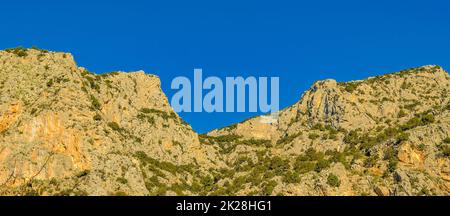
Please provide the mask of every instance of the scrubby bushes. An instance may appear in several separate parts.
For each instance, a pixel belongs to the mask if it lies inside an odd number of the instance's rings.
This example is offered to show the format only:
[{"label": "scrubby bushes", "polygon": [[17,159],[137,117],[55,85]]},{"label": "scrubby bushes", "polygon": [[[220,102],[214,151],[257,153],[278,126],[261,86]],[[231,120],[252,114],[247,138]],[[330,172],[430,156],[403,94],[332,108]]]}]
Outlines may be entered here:
[{"label": "scrubby bushes", "polygon": [[101,121],[102,119],[101,114],[100,116],[97,112],[93,117],[93,120],[97,121]]},{"label": "scrubby bushes", "polygon": [[403,107],[408,110],[413,111],[415,107],[421,105],[421,103],[419,101],[415,100],[410,104],[408,104]]},{"label": "scrubby bushes", "polygon": [[390,146],[385,152],[384,156],[384,160],[388,161],[387,171],[390,173],[394,172],[396,170],[398,162],[398,158],[397,157],[398,151],[394,146]]},{"label": "scrubby bushes", "polygon": [[353,93],[357,88],[359,84],[360,83],[354,82],[346,82],[348,83],[344,83],[344,87],[345,91],[350,92],[348,93]]},{"label": "scrubby bushes", "polygon": [[84,76],[84,77],[88,82],[90,87],[98,92],[100,91],[100,87],[97,83],[96,80],[97,79],[90,76]]},{"label": "scrubby bushes", "polygon": [[137,116],[138,119],[143,121],[147,121],[148,123],[153,124],[155,123],[155,121],[154,117],[146,115],[147,114],[139,113]]},{"label": "scrubby bushes", "polygon": [[101,105],[99,101],[95,96],[91,95],[90,97],[92,106],[92,108],[96,110],[100,110],[101,109]]},{"label": "scrubby bushes", "polygon": [[235,150],[235,149],[237,145],[236,142],[242,137],[235,135],[226,135],[214,137],[215,136],[209,136],[205,134],[203,134],[198,136],[201,143],[208,145],[216,145],[220,148],[219,151],[222,154],[226,154],[230,153]]},{"label": "scrubby bushes", "polygon": [[366,158],[364,162],[364,167],[369,168],[375,166],[378,160],[378,157],[376,155],[372,155],[372,156]]},{"label": "scrubby bushes", "polygon": [[329,174],[327,180],[327,184],[333,187],[339,187],[341,183],[338,177],[339,176],[337,176],[333,174]]},{"label": "scrubby bushes", "polygon": [[319,137],[321,136],[316,133],[310,133],[308,136],[309,139],[314,140],[318,138]]},{"label": "scrubby bushes", "polygon": [[50,79],[46,84],[47,87],[49,87],[53,86],[53,79]]},{"label": "scrubby bushes", "polygon": [[448,137],[444,139],[442,144],[438,146],[441,151],[443,156],[448,157],[450,157],[450,137]]},{"label": "scrubby bushes", "polygon": [[294,167],[295,171],[299,173],[300,174],[304,174],[315,170],[316,165],[315,162],[310,161],[296,160]]},{"label": "scrubby bushes", "polygon": [[272,195],[273,191],[277,184],[277,182],[272,180],[271,181],[264,183],[263,186],[261,193],[263,193],[260,195],[267,196]]},{"label": "scrubby bushes", "polygon": [[407,113],[402,109],[401,109],[398,114],[398,118],[401,118],[407,116]]},{"label": "scrubby bushes", "polygon": [[6,52],[14,54],[18,56],[19,57],[24,57],[28,56],[27,49],[20,46],[19,47],[13,48],[5,49]]},{"label": "scrubby bushes", "polygon": [[417,115],[404,124],[400,126],[400,129],[404,131],[420,126],[423,126],[434,122],[435,120],[433,114],[426,112]]},{"label": "scrubby bushes", "polygon": [[390,139],[395,139],[397,144],[409,140],[409,134],[405,131],[415,128],[415,127],[427,125],[435,121],[433,114],[429,111],[417,115],[413,118],[408,121],[404,124],[397,127],[392,127],[386,128],[379,133],[374,136],[366,134],[360,134],[359,130],[353,130],[345,135],[343,141],[351,145],[359,145],[359,149],[366,152],[373,147],[378,144],[386,141]]},{"label": "scrubby bushes", "polygon": [[117,124],[119,123],[114,122],[110,122],[107,124],[112,130],[116,131],[120,131],[123,129]]},{"label": "scrubby bushes", "polygon": [[282,181],[286,183],[299,183],[300,181],[300,176],[298,172],[292,171],[287,171],[289,172],[285,172],[282,178]]},{"label": "scrubby bushes", "polygon": [[118,182],[122,184],[127,184],[128,182],[128,180],[127,179],[122,177],[119,177],[115,180]]},{"label": "scrubby bushes", "polygon": [[147,114],[155,114],[160,116],[165,120],[171,119],[169,118],[175,119],[177,118],[176,114],[173,112],[168,113],[163,111],[151,108],[143,108],[139,111],[142,113]]},{"label": "scrubby bushes", "polygon": [[443,155],[446,157],[450,157],[450,146],[446,145],[445,146],[441,146],[441,150]]},{"label": "scrubby bushes", "polygon": [[303,134],[301,133],[303,132],[298,132],[292,135],[285,136],[278,140],[277,141],[277,145],[279,145],[292,142],[293,140]]},{"label": "scrubby bushes", "polygon": [[324,169],[329,167],[331,163],[331,161],[325,158],[325,154],[324,153],[315,151],[313,148],[310,148],[306,150],[304,154],[297,157],[295,162],[294,164],[294,168],[297,172],[302,174],[305,173],[312,171],[320,172]]},{"label": "scrubby bushes", "polygon": [[343,152],[339,152],[335,150],[331,151],[331,149],[324,153],[330,157],[329,159],[330,163],[339,163],[343,164],[346,169],[350,169],[350,165],[348,161],[347,160],[347,156],[351,156],[355,157],[355,156],[352,152],[347,149],[346,148]]}]

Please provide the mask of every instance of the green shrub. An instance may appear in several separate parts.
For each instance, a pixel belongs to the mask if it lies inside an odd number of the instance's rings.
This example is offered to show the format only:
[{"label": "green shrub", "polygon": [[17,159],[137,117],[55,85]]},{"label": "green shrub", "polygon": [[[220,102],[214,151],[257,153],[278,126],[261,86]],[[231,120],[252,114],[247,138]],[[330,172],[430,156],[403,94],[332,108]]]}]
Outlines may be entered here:
[{"label": "green shrub", "polygon": [[278,156],[274,156],[276,157],[271,158],[267,161],[268,163],[268,170],[273,170],[276,175],[280,175],[290,169],[289,161],[288,160],[284,160],[280,157]]},{"label": "green shrub", "polygon": [[389,173],[390,171],[391,173],[395,171],[397,167],[398,163],[398,159],[396,158],[394,158],[390,160],[389,161],[387,169]]},{"label": "green shrub", "polygon": [[317,172],[320,172],[325,169],[329,167],[330,166],[330,162],[328,160],[321,158],[323,159],[319,159],[316,164],[315,167],[315,169],[313,169]]},{"label": "green shrub", "polygon": [[282,179],[284,181],[282,182],[289,183],[298,183],[300,182],[300,178],[299,173],[292,171],[287,171],[289,172],[285,172]]},{"label": "green shrub", "polygon": [[77,178],[80,178],[88,175],[90,172],[89,170],[84,170],[80,172],[75,175]]},{"label": "green shrub", "polygon": [[305,154],[298,156],[294,164],[294,168],[297,172],[301,174],[313,171],[319,172],[326,168],[328,168],[331,162],[330,161],[325,159],[325,154],[318,152],[311,148],[310,148],[305,151]]},{"label": "green shrub", "polygon": [[322,124],[318,123],[314,125],[311,129],[313,130],[317,130],[324,131],[325,129],[325,128]]},{"label": "green shrub", "polygon": [[98,113],[94,115],[93,120],[97,121],[101,121],[102,119],[101,115],[99,115]]},{"label": "green shrub", "polygon": [[91,99],[90,97],[91,101],[92,107],[97,110],[100,110],[101,109],[101,105],[97,98],[92,95],[91,94]]},{"label": "green shrub", "polygon": [[350,164],[347,161],[346,157],[348,152],[346,151],[342,152],[342,153],[335,150],[331,151],[327,151],[326,154],[330,156],[330,163],[333,162],[338,163],[342,163],[347,169],[350,168]]},{"label": "green shrub", "polygon": [[349,82],[345,83],[345,90],[350,93],[354,92],[357,88],[359,84],[355,82]]},{"label": "green shrub", "polygon": [[422,125],[426,125],[434,122],[435,120],[434,115],[430,113],[427,114],[423,115],[422,114],[421,119]]},{"label": "green shrub", "polygon": [[410,84],[409,84],[405,81],[404,81],[401,86],[401,89],[406,90],[408,87],[409,89]]},{"label": "green shrub", "polygon": [[140,111],[143,113],[152,113],[157,111],[158,110],[147,108],[142,108]]},{"label": "green shrub", "polygon": [[19,57],[26,57],[28,55],[27,50],[27,49],[20,46],[19,47],[13,48],[5,49],[6,52],[14,54],[18,56]]},{"label": "green shrub", "polygon": [[155,121],[154,117],[146,115],[147,114],[139,113],[137,116],[137,118],[143,121],[147,121],[148,123],[153,124],[155,123]]},{"label": "green shrub", "polygon": [[51,87],[53,84],[53,79],[50,79],[46,84],[47,87]]},{"label": "green shrub", "polygon": [[303,156],[304,160],[315,161],[322,159],[324,156],[324,154],[320,152],[318,152],[314,149],[313,148],[309,148],[305,151],[305,155]]},{"label": "green shrub", "polygon": [[400,133],[397,137],[397,142],[400,143],[408,140],[409,138],[409,134],[407,133],[401,132],[403,133]]},{"label": "green shrub", "polygon": [[127,184],[128,182],[128,180],[127,179],[122,177],[119,177],[115,180],[118,182],[122,184]]},{"label": "green shrub", "polygon": [[147,114],[155,114],[160,116],[165,120],[171,119],[169,118],[175,119],[177,118],[176,114],[173,112],[168,113],[163,111],[151,108],[141,108],[140,112]]},{"label": "green shrub", "polygon": [[99,91],[100,89],[100,87],[96,82],[95,78],[94,78],[90,76],[85,76],[84,78],[88,80],[89,84],[90,87],[95,90]]},{"label": "green shrub", "polygon": [[261,193],[264,196],[268,196],[272,195],[273,191],[277,184],[276,181],[271,180],[271,181],[264,183],[263,186]]},{"label": "green shrub", "polygon": [[297,133],[287,136],[282,137],[281,139],[277,140],[277,143],[278,145],[292,142],[294,139],[303,134],[301,133],[303,132],[297,132]]},{"label": "green shrub", "polygon": [[311,171],[314,171],[315,167],[315,163],[314,162],[306,161],[296,161],[294,165],[294,168],[298,173],[303,174],[307,173]]},{"label": "green shrub", "polygon": [[435,120],[433,114],[429,113],[422,113],[411,119],[407,122],[404,124],[400,126],[400,129],[404,131],[415,128],[415,127],[427,125],[434,122]]},{"label": "green shrub", "polygon": [[421,104],[420,102],[415,100],[414,102],[413,100],[413,103],[405,105],[404,108],[411,111],[414,110],[415,107]]},{"label": "green shrub", "polygon": [[314,140],[318,138],[320,136],[318,134],[314,133],[310,133],[308,136],[309,139]]},{"label": "green shrub", "polygon": [[441,149],[442,153],[445,157],[449,157],[450,155],[450,146],[446,145],[445,146],[441,146]]},{"label": "green shrub", "polygon": [[390,160],[397,157],[398,152],[397,149],[396,149],[392,146],[391,146],[385,150],[384,157],[383,159],[386,160]]},{"label": "green shrub", "polygon": [[443,156],[448,157],[450,156],[450,137],[448,137],[443,140],[443,143],[438,146],[441,151]]},{"label": "green shrub", "polygon": [[425,149],[425,144],[422,143],[418,145],[417,144],[416,149],[420,151],[424,151]]},{"label": "green shrub", "polygon": [[346,143],[353,145],[355,145],[359,143],[359,136],[357,131],[355,130],[353,130],[351,131],[345,135],[343,141]]},{"label": "green shrub", "polygon": [[235,142],[237,141],[242,137],[238,135],[229,134],[231,135],[223,135],[215,137],[211,137],[215,140],[213,141],[220,142]]},{"label": "green shrub", "polygon": [[364,162],[364,167],[369,168],[375,166],[377,162],[378,158],[379,157],[373,156],[371,156],[367,158],[366,159]]},{"label": "green shrub", "polygon": [[123,129],[121,128],[120,128],[119,124],[115,122],[110,122],[107,124],[112,130],[116,131],[120,131]]},{"label": "green shrub", "polygon": [[401,110],[400,110],[398,114],[398,118],[401,118],[407,116],[407,114],[403,109]]},{"label": "green shrub", "polygon": [[336,175],[332,174],[329,174],[328,178],[327,179],[327,184],[333,187],[339,187],[341,183],[339,179]]}]

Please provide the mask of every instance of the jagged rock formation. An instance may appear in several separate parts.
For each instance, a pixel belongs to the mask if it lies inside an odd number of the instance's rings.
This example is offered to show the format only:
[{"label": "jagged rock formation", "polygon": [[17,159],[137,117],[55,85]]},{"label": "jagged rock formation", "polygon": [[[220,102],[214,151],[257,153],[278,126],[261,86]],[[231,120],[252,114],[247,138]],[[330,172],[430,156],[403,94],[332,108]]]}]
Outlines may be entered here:
[{"label": "jagged rock formation", "polygon": [[119,72],[97,75],[77,66],[70,54],[51,52],[45,50],[16,48],[0,52],[0,193],[4,195],[252,195],[448,195],[450,191],[450,114],[450,76],[439,66],[426,66],[358,81],[339,83],[333,80],[318,81],[304,94],[299,102],[279,112],[278,123],[262,123],[258,117],[199,136],[174,113],[160,87],[159,78],[141,72]]},{"label": "jagged rock formation", "polygon": [[[449,171],[450,115],[450,75],[438,66],[426,66],[353,82],[339,83],[333,80],[318,81],[304,94],[299,102],[281,111],[278,124],[265,124],[257,117],[229,127],[210,132],[206,137],[212,140],[222,139],[226,137],[237,140],[233,150],[225,157],[233,161],[244,161],[253,165],[258,163],[276,158],[277,163],[284,165],[284,170],[275,175],[272,194],[311,195],[416,195],[425,194],[448,195],[450,191]],[[243,144],[246,140],[252,140],[259,146]],[[267,158],[253,154],[262,151]],[[253,169],[248,168],[251,175],[257,175]]]},{"label": "jagged rock formation", "polygon": [[[50,52],[36,49],[16,49],[0,52],[0,134],[0,180],[4,193],[75,194],[83,194],[106,195],[118,193],[140,195],[156,193],[152,184],[170,185],[190,176],[189,172],[168,175],[166,179],[148,181],[154,174],[150,169],[156,169],[152,160],[167,167],[186,166],[185,168],[216,166],[214,162],[215,155],[205,147],[201,145],[195,132],[174,113],[160,87],[159,78],[141,71],[128,73],[118,72],[96,75],[83,68],[78,68],[70,54]],[[152,161],[145,168],[144,160]]]}]

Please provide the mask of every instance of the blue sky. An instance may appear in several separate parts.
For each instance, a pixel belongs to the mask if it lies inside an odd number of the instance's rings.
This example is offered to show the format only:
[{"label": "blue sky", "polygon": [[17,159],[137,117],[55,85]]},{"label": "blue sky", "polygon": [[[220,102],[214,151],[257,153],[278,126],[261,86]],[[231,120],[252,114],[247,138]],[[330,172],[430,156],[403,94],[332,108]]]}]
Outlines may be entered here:
[{"label": "blue sky", "polygon": [[[262,0],[192,1],[92,1],[42,1],[14,1],[2,2],[2,10],[0,14],[0,48],[37,45],[42,48],[73,53],[79,65],[97,73],[121,70],[142,70],[160,76],[163,89],[169,98],[177,91],[170,89],[170,81],[177,76],[193,77],[193,68],[202,68],[204,76],[280,76],[280,106],[285,107],[296,102],[304,91],[316,80],[331,78],[341,81],[353,80],[428,64],[437,64],[450,69],[450,2],[442,0],[410,1],[381,0],[375,1],[266,1]],[[197,132],[203,132],[243,120],[257,113],[179,113]]]}]

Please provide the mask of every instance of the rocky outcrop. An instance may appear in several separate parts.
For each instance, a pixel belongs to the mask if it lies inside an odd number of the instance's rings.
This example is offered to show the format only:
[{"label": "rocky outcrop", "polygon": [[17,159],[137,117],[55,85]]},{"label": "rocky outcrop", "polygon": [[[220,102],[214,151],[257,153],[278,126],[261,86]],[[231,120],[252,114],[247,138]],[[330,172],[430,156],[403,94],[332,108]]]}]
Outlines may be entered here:
[{"label": "rocky outcrop", "polygon": [[[143,168],[142,161],[136,155],[147,155],[147,159],[169,164],[168,166],[198,166],[200,170],[213,166],[216,155],[200,144],[197,134],[174,113],[161,89],[158,77],[146,74],[142,71],[125,73],[119,72],[97,75],[77,66],[70,54],[50,52],[36,49],[23,49],[26,55],[20,56],[13,51],[0,51],[1,108],[0,116],[0,183],[6,193],[25,191],[52,193],[81,193],[101,195],[113,194],[119,192],[132,195],[155,193],[147,181],[151,172]],[[188,177],[189,173],[178,176],[174,173],[167,177],[175,182]],[[26,187],[34,183],[35,187]],[[170,188],[170,182],[165,185]]]},{"label": "rocky outcrop", "polygon": [[299,101],[277,113],[278,121],[266,122],[266,116],[255,117],[199,136],[173,111],[160,87],[159,77],[141,71],[95,74],[77,65],[70,54],[36,49],[15,48],[0,52],[0,194],[5,195],[327,195],[450,195],[450,99],[448,95],[450,87],[450,76],[440,66],[426,66],[356,81],[339,83],[334,80],[317,81],[304,93]]},{"label": "rocky outcrop", "polygon": [[[331,80],[318,81],[303,94],[299,102],[279,112],[278,124],[266,124],[256,117],[226,128],[215,130],[207,134],[214,140],[223,137],[235,137],[238,141],[235,148],[227,157],[236,160],[252,153],[264,151],[270,158],[280,158],[291,173],[287,172],[288,176],[280,174],[274,193],[294,195],[330,195],[334,194],[347,195],[414,195],[449,194],[447,168],[450,164],[446,148],[450,131],[449,124],[450,99],[448,95],[450,80],[448,73],[438,66],[431,65],[356,81],[341,83]],[[330,188],[326,181],[326,174],[338,164],[343,164],[347,173],[337,170],[331,171],[339,179],[345,179],[346,184]],[[265,139],[270,145],[263,150],[247,140]],[[254,164],[260,163],[259,159],[253,156]]]}]

